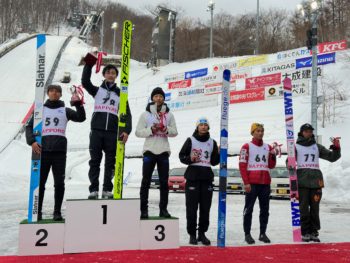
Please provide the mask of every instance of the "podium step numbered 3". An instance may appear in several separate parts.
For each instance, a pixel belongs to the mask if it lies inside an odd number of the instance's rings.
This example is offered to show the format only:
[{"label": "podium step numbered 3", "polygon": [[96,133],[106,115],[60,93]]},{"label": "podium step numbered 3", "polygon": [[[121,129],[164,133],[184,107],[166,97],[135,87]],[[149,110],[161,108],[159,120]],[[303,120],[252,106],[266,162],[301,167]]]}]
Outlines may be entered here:
[{"label": "podium step numbered 3", "polygon": [[139,199],[107,200],[109,199],[85,200],[67,200],[66,209],[66,218],[64,223],[54,223],[50,220],[31,224],[20,224],[19,247],[18,255],[44,255],[68,253],[99,252],[104,251],[160,249],[179,248],[179,223],[177,218],[164,219],[157,217],[150,218],[146,220],[140,220]]}]

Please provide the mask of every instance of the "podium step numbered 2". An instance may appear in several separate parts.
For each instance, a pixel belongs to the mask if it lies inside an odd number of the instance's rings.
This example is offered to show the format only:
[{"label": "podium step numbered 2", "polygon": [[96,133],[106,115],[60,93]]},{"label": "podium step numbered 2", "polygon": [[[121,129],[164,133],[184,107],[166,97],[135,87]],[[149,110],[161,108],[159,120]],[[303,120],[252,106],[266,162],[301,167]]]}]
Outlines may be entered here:
[{"label": "podium step numbered 2", "polygon": [[109,199],[85,200],[67,200],[66,209],[66,218],[64,223],[50,223],[49,219],[44,225],[41,222],[32,224],[20,224],[19,248],[18,255],[44,255],[68,253],[101,252],[106,251],[160,249],[179,248],[179,223],[177,218],[164,219],[158,217],[150,218],[146,220],[140,220],[139,199],[107,200]]}]

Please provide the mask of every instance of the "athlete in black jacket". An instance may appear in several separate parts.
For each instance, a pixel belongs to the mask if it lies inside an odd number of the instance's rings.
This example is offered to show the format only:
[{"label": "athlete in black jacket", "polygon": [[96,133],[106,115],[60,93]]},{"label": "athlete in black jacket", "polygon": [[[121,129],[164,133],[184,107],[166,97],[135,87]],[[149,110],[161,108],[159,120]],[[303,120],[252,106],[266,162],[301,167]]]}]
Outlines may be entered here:
[{"label": "athlete in black jacket", "polygon": [[[209,124],[207,118],[200,118],[197,122],[197,127],[191,138],[187,139],[179,154],[180,161],[185,164],[189,165],[185,173],[186,185],[185,189],[186,195],[186,207],[187,231],[190,236],[190,240],[189,243],[195,245],[200,241],[205,245],[210,245],[210,240],[205,235],[209,226],[209,215],[211,206],[213,190],[213,184],[214,174],[211,167],[220,163],[220,157],[218,147],[216,141],[211,138],[209,132]],[[198,239],[196,238],[197,220],[197,215],[198,205],[199,207]]]},{"label": "athlete in black jacket", "polygon": [[[99,181],[100,165],[102,158],[102,152],[105,152],[105,158],[104,181],[103,185],[102,198],[113,198],[112,190],[113,188],[112,179],[114,175],[118,126],[118,115],[120,95],[120,89],[116,86],[115,81],[119,72],[116,67],[112,65],[107,65],[102,72],[105,79],[100,87],[94,86],[90,81],[92,69],[95,62],[86,60],[82,75],[82,85],[95,100],[94,111],[92,117],[91,124],[90,143],[89,148],[91,158],[89,162],[90,168],[89,173],[90,185],[89,190],[90,192],[89,199],[97,199],[99,190]],[[126,143],[128,136],[131,132],[132,128],[132,119],[128,103],[127,105],[126,127],[119,130],[119,139]]]},{"label": "athlete in black jacket", "polygon": [[38,221],[42,219],[42,207],[45,190],[45,186],[51,167],[53,172],[55,191],[55,202],[53,219],[58,221],[62,220],[61,211],[65,188],[64,180],[65,180],[66,157],[67,147],[67,140],[65,136],[66,126],[69,120],[76,122],[83,122],[86,118],[84,107],[80,101],[75,102],[77,111],[65,107],[64,102],[60,100],[63,91],[59,85],[49,85],[47,92],[49,99],[45,102],[43,112],[42,145],[39,145],[36,141],[33,132],[33,115],[26,127],[26,138],[28,145],[32,145],[32,150],[36,153],[41,153],[40,183],[39,188]]}]

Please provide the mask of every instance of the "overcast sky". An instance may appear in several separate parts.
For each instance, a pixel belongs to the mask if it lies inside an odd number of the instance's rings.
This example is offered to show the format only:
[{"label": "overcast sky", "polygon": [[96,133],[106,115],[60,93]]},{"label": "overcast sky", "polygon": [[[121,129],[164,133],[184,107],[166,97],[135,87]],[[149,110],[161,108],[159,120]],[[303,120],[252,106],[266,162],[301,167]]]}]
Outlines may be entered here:
[{"label": "overcast sky", "polygon": [[[120,3],[144,13],[146,5],[157,6],[158,4],[167,3],[167,6],[180,7],[186,11],[185,16],[195,17],[199,17],[203,21],[210,19],[210,14],[206,11],[209,0],[151,0],[112,0]],[[239,14],[243,14],[251,12],[256,12],[257,4],[257,0],[213,0],[215,4],[215,12],[225,11],[226,12],[235,15]],[[296,9],[296,5],[302,1],[300,0],[260,0],[260,8],[263,9],[276,8],[281,9],[285,9],[289,11],[292,11]]]}]

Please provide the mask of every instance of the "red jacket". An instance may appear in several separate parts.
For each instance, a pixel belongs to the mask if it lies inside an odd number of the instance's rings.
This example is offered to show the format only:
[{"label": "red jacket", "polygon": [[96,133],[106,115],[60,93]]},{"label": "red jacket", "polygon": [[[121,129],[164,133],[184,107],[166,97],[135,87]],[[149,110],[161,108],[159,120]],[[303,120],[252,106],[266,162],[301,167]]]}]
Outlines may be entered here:
[{"label": "red jacket", "polygon": [[[242,179],[245,185],[248,184],[270,184],[271,182],[270,172],[265,170],[252,171],[248,171],[249,149],[249,144],[247,143],[242,146],[240,154],[239,163],[239,167]],[[276,164],[276,156],[270,152],[272,148],[269,144],[269,147],[268,168],[271,169],[275,168]],[[261,146],[263,145],[263,141],[261,140],[257,140],[253,138],[251,142],[257,146]]]}]

